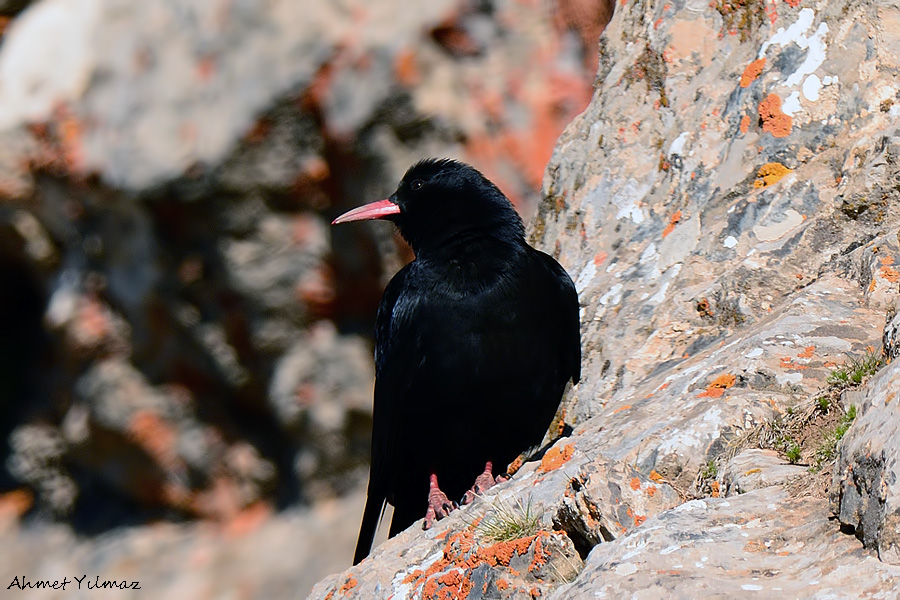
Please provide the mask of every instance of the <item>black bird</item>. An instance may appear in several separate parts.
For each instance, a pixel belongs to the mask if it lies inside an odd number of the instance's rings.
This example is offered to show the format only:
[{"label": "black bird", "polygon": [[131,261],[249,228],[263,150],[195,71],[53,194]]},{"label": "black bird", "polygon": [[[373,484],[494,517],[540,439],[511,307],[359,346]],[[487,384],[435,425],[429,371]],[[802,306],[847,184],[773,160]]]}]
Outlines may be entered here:
[{"label": "black bird", "polygon": [[567,381],[579,381],[581,359],[578,298],[572,280],[555,260],[525,243],[523,222],[505,195],[476,169],[451,159],[426,159],[409,168],[392,197],[354,209],[335,219],[333,224],[380,218],[394,222],[417,258],[398,272],[388,284],[377,312],[375,336],[376,375],[371,467],[367,500],[353,564],[367,557],[386,500],[395,507],[390,536],[402,531],[425,513],[427,526],[454,508],[449,498],[460,498],[478,474],[475,492],[488,488],[518,454],[540,443],[557,410]]}]

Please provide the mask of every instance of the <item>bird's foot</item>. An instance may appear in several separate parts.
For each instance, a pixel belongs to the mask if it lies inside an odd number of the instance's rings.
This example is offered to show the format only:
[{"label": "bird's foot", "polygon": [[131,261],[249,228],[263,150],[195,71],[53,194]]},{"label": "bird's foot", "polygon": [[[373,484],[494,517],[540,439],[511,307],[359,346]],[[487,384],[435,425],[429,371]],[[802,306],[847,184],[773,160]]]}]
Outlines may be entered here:
[{"label": "bird's foot", "polygon": [[430,479],[430,487],[428,497],[428,506],[423,527],[424,531],[430,529],[433,525],[434,521],[442,519],[459,506],[454,502],[450,501],[446,494],[439,488],[436,474],[431,474]]},{"label": "bird's foot", "polygon": [[480,495],[498,483],[505,481],[509,479],[509,475],[500,475],[495,479],[492,474],[492,461],[486,462],[484,471],[477,477],[472,487],[464,495],[460,503],[462,505],[467,505],[474,501],[475,497]]}]

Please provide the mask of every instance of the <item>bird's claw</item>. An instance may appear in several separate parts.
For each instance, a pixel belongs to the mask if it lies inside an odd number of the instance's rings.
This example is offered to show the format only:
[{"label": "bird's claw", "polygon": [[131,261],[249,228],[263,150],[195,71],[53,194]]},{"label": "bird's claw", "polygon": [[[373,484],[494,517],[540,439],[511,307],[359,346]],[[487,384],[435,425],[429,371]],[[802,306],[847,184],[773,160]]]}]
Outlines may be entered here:
[{"label": "bird's claw", "polygon": [[442,519],[458,507],[458,504],[450,500],[444,492],[440,490],[436,475],[432,474],[430,480],[430,487],[428,497],[428,506],[423,527],[424,531],[430,529],[433,525],[434,521]]},{"label": "bird's claw", "polygon": [[475,498],[494,486],[498,482],[504,481],[509,478],[501,479],[502,475],[495,479],[492,474],[492,462],[488,461],[485,465],[485,469],[476,479],[472,487],[464,495],[460,503],[462,505],[470,504]]}]

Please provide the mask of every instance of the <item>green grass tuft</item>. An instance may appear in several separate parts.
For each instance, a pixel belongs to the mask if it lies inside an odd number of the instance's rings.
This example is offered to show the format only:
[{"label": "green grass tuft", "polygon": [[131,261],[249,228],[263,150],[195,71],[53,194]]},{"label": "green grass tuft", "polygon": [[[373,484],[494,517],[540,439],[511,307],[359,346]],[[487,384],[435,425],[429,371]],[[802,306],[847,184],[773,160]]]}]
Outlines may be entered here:
[{"label": "green grass tuft", "polygon": [[842,365],[833,371],[827,379],[827,383],[832,386],[841,389],[858,386],[869,376],[878,371],[884,364],[883,358],[873,351],[867,351],[865,355],[859,359],[851,357],[849,362]]},{"label": "green grass tuft", "polygon": [[492,542],[506,542],[535,535],[540,531],[540,514],[534,510],[530,496],[525,504],[517,497],[514,505],[505,505],[499,502],[495,503],[491,501],[492,511],[488,513],[478,527],[479,531],[484,538]]},{"label": "green grass tuft", "polygon": [[791,464],[796,464],[800,459],[802,451],[800,445],[796,443],[793,439],[790,439],[785,442],[784,451],[786,457]]}]

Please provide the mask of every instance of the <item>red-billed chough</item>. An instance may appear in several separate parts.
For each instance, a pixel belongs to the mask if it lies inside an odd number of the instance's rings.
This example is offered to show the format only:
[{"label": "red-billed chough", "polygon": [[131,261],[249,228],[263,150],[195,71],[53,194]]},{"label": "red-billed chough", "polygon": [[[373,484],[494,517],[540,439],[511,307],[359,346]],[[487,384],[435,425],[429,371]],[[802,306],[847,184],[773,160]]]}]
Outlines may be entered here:
[{"label": "red-billed chough", "polygon": [[580,372],[579,300],[570,277],[554,259],[525,243],[523,222],[505,195],[477,170],[458,161],[427,159],[409,168],[392,197],[351,210],[332,223],[384,218],[395,223],[417,257],[394,276],[384,292],[376,317],[375,344],[376,375],[371,467],[367,500],[353,564],[368,556],[385,500],[394,506],[391,537],[425,515],[427,526],[454,508],[448,498],[460,498],[476,480],[475,491],[483,490],[523,451],[540,443],[554,416],[568,381],[578,382]]}]

